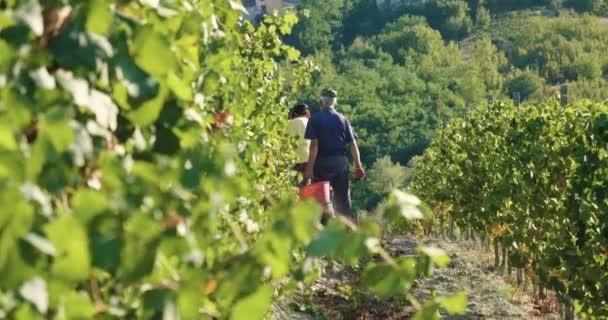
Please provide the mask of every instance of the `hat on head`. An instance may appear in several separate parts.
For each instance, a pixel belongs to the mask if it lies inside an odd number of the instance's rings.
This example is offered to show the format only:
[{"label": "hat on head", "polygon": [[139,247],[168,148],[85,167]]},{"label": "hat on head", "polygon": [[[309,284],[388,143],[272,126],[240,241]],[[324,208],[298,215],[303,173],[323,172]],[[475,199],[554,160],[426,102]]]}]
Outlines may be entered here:
[{"label": "hat on head", "polygon": [[336,98],[337,96],[337,92],[334,90],[330,88],[326,88],[321,91],[321,96],[324,97]]}]

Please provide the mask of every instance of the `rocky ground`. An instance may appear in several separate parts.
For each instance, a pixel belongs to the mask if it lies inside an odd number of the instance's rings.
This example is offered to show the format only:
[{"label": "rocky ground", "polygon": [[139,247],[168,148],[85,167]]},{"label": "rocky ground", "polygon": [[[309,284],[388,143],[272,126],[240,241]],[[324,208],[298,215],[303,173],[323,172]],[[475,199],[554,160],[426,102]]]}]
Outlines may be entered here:
[{"label": "rocky ground", "polygon": [[[450,254],[451,259],[448,268],[436,270],[430,279],[420,279],[413,293],[421,301],[435,292],[439,297],[462,291],[466,291],[468,298],[468,311],[466,315],[455,316],[443,315],[441,319],[558,319],[552,302],[535,303],[531,293],[515,285],[513,279],[493,271],[493,255],[477,243],[466,241],[452,241],[433,239],[419,240],[403,237],[397,237],[386,241],[385,247],[393,255],[414,255],[419,244],[431,244],[444,249]],[[274,320],[293,319],[362,319],[407,319],[411,317],[413,310],[406,301],[397,299],[390,301],[382,301],[359,289],[358,271],[335,264],[328,264],[322,277],[314,283],[312,290],[297,296],[289,301],[276,302]]]}]

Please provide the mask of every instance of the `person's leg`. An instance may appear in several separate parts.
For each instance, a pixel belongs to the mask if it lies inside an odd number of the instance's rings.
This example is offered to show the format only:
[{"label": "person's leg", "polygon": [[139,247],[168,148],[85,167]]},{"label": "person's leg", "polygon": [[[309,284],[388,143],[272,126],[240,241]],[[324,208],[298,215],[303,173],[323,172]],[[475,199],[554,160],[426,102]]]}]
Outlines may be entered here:
[{"label": "person's leg", "polygon": [[[334,165],[322,163],[318,163],[315,165],[314,172],[315,180],[320,181],[327,181],[331,182],[336,174],[336,170]],[[325,204],[323,208],[323,214],[321,220],[322,225],[326,225],[330,218],[333,214],[334,208],[332,204]]]},{"label": "person's leg", "polygon": [[348,163],[346,159],[345,161],[335,168],[336,172],[337,173],[331,182],[332,187],[334,191],[334,203],[336,212],[340,213],[354,220],[354,214],[352,210],[351,196],[350,193],[349,178]]}]

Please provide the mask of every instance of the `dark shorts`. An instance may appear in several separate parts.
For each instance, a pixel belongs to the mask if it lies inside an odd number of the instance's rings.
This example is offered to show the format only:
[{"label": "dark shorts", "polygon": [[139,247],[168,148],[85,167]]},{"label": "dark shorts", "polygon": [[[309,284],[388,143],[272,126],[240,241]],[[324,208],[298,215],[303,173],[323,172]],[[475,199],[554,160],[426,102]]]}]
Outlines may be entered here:
[{"label": "dark shorts", "polygon": [[349,184],[349,166],[348,159],[344,156],[336,156],[317,159],[314,170],[315,179],[321,181],[329,181],[333,190],[333,196],[334,207],[337,212],[352,218],[353,216]]}]

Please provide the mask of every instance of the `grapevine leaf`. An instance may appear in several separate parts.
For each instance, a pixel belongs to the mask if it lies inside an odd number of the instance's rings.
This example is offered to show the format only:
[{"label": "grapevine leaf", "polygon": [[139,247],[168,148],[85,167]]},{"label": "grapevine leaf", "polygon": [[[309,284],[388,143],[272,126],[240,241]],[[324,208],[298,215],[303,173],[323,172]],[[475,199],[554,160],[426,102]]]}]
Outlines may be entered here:
[{"label": "grapevine leaf", "polygon": [[292,226],[294,230],[294,233],[298,239],[303,242],[309,241],[315,232],[315,228],[316,224],[320,219],[321,209],[316,203],[308,201],[309,202],[300,202],[292,209],[291,214],[292,219],[291,220]]},{"label": "grapevine leaf", "polygon": [[79,68],[85,68],[92,69],[96,68],[99,62],[104,61],[113,54],[113,49],[106,39],[93,33],[87,33],[85,29],[85,22],[83,16],[75,16],[70,19],[62,30],[49,44],[50,53],[56,58],[58,65],[65,69],[74,71]]},{"label": "grapevine leaf", "polygon": [[416,219],[420,219],[424,217],[423,213],[418,207],[421,203],[419,199],[416,197],[399,190],[395,190],[392,195],[395,202],[401,209],[401,214],[409,220]]},{"label": "grapevine leaf", "polygon": [[117,120],[119,109],[108,95],[98,90],[91,90],[88,82],[83,79],[75,78],[71,73],[65,72],[59,72],[57,75],[59,82],[65,89],[71,92],[75,103],[79,106],[85,107],[90,110],[95,114],[96,122],[104,128],[114,131],[117,127]]},{"label": "grapevine leaf", "polygon": [[141,213],[135,213],[127,222],[125,226],[125,245],[121,252],[121,262],[118,272],[119,277],[129,280],[138,279],[142,278],[152,271],[159,242],[158,238],[162,231],[160,224],[146,215]]},{"label": "grapevine leaf", "polygon": [[246,15],[248,14],[248,12],[244,6],[240,3],[236,1],[232,0],[229,0],[229,3],[231,7],[233,10],[237,10]]},{"label": "grapevine leaf", "polygon": [[152,98],[157,95],[159,87],[158,83],[138,66],[130,55],[128,50],[126,36],[123,32],[111,40],[116,52],[110,62],[110,68],[116,74],[118,82],[114,84],[113,96],[123,109],[129,109],[129,103],[126,97],[135,98],[133,102],[142,102]]},{"label": "grapevine leaf", "polygon": [[[14,21],[9,12],[5,12],[3,11],[1,12],[0,13],[0,29],[3,29],[10,26],[14,25]],[[2,48],[1,45],[0,48]]]},{"label": "grapevine leaf", "polygon": [[211,70],[204,76],[202,87],[202,93],[206,96],[211,96],[216,91],[219,86],[220,82],[220,74],[215,71]]},{"label": "grapevine leaf", "polygon": [[260,287],[253,293],[237,302],[231,314],[230,319],[233,320],[263,320],[266,314],[269,309],[272,297],[272,288],[268,285],[264,285]]},{"label": "grapevine leaf", "polygon": [[169,74],[167,81],[168,86],[173,92],[177,97],[185,101],[192,101],[193,97],[192,90],[189,83],[178,78],[178,77],[172,70]]},{"label": "grapevine leaf", "polygon": [[32,116],[30,111],[34,109],[34,105],[33,101],[29,98],[23,95],[16,90],[12,89],[3,90],[2,100],[4,104],[8,109],[8,114],[9,118],[16,127],[20,128],[25,126],[29,124]]},{"label": "grapevine leaf", "polygon": [[16,20],[20,21],[25,24],[31,29],[34,34],[38,36],[42,35],[44,28],[42,13],[42,8],[37,0],[28,0],[21,5],[13,14]]},{"label": "grapevine leaf", "polygon": [[88,239],[84,229],[80,223],[73,217],[69,215],[63,215],[49,224],[45,228],[49,238],[57,250],[57,254],[53,262],[52,271],[57,277],[70,281],[84,280],[89,276],[90,268],[90,256],[88,250]]},{"label": "grapevine leaf", "polygon": [[70,125],[71,111],[67,108],[55,107],[47,112],[44,119],[43,132],[53,145],[58,152],[62,152],[68,149],[71,145],[74,139],[74,133]]},{"label": "grapevine leaf", "polygon": [[89,2],[88,6],[86,22],[86,28],[91,32],[96,33],[101,35],[105,35],[108,31],[112,23],[113,16],[109,4],[106,0],[94,0]]},{"label": "grapevine leaf", "polygon": [[0,125],[0,148],[4,148],[6,150],[13,151],[17,149],[17,144],[13,133],[10,127],[4,125]]},{"label": "grapevine leaf", "polygon": [[163,320],[178,320],[180,319],[177,306],[173,300],[170,300],[165,303],[163,311]]},{"label": "grapevine leaf", "polygon": [[66,319],[92,319],[95,313],[95,308],[90,300],[86,295],[72,291],[67,294],[63,299],[63,307],[65,311],[65,315]]},{"label": "grapevine leaf", "polygon": [[465,292],[459,292],[447,297],[438,298],[437,300],[440,305],[450,314],[465,314],[467,310],[467,297]]},{"label": "grapevine leaf", "polygon": [[55,256],[57,251],[53,245],[49,240],[34,233],[29,233],[25,236],[24,240],[25,240],[33,246],[42,252],[46,254],[51,256]]},{"label": "grapevine leaf", "polygon": [[86,224],[92,220],[95,216],[101,213],[107,209],[109,204],[107,200],[101,192],[92,190],[80,189],[73,195],[72,204],[73,211],[76,218],[84,224]]},{"label": "grapevine leaf", "polygon": [[420,249],[420,252],[429,257],[433,263],[434,263],[441,268],[446,268],[449,262],[449,257],[445,252],[444,250],[435,247],[429,246],[425,246]]},{"label": "grapevine leaf", "polygon": [[270,232],[262,236],[256,243],[255,253],[264,264],[269,266],[274,278],[278,279],[284,276],[288,271],[288,265],[287,261],[289,260],[290,252],[290,241],[279,234]]},{"label": "grapevine leaf", "polygon": [[428,300],[430,301],[426,301],[422,307],[422,309],[417,312],[412,319],[413,320],[440,320],[439,306],[436,301],[432,300]]},{"label": "grapevine leaf", "polygon": [[158,95],[156,97],[145,102],[140,106],[136,109],[132,111],[127,114],[128,118],[136,125],[142,127],[146,127],[150,125],[155,122],[158,118],[162,109],[164,102],[168,95],[168,90],[166,86],[162,86],[159,91]]},{"label": "grapevine leaf", "polygon": [[15,320],[40,320],[44,319],[40,314],[33,310],[31,306],[27,304],[23,304],[19,306],[15,312]]},{"label": "grapevine leaf", "polygon": [[153,290],[148,290],[143,293],[143,307],[148,310],[152,310],[158,312],[163,311],[166,303],[171,296],[172,292],[168,289],[151,289]]},{"label": "grapevine leaf", "polygon": [[171,46],[164,36],[158,33],[150,26],[143,26],[137,31],[132,48],[133,56],[136,64],[148,73],[156,77],[159,81],[163,80],[167,73],[175,68],[176,62],[175,56],[171,50]]},{"label": "grapevine leaf", "polygon": [[341,242],[346,236],[345,231],[338,230],[334,228],[331,228],[333,220],[329,227],[324,230],[309,244],[308,249],[308,254],[313,257],[322,257],[334,253],[339,246]]},{"label": "grapevine leaf", "polygon": [[37,310],[42,314],[46,314],[49,305],[49,301],[46,283],[41,277],[36,277],[23,284],[19,290],[22,297],[36,306]]},{"label": "grapevine leaf", "polygon": [[389,297],[394,295],[402,289],[400,276],[396,270],[391,266],[387,264],[371,262],[365,267],[362,277],[363,284],[372,290],[377,295],[381,297]]},{"label": "grapevine leaf", "polygon": [[26,166],[27,177],[31,180],[35,180],[38,176],[42,170],[44,165],[47,160],[47,155],[51,154],[52,146],[48,140],[45,136],[38,138],[34,143],[32,147],[31,156],[27,161]]}]

